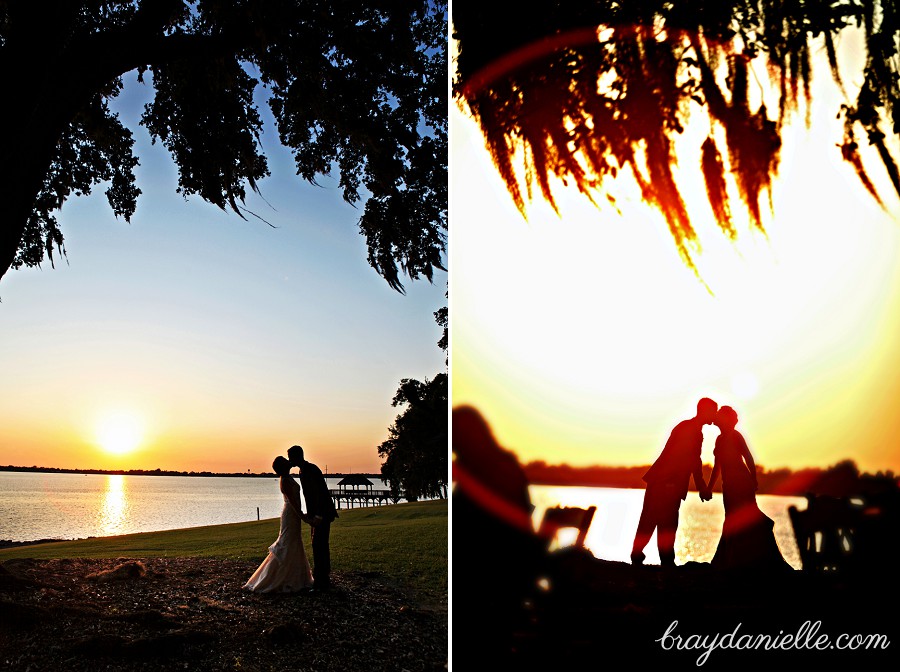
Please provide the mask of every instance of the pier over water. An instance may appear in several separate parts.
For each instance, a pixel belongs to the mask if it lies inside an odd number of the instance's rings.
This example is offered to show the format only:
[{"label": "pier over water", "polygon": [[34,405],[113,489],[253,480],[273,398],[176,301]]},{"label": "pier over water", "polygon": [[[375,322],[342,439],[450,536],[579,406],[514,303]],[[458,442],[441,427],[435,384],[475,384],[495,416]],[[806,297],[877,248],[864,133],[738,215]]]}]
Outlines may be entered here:
[{"label": "pier over water", "polygon": [[338,489],[329,490],[337,509],[369,506],[378,506],[395,503],[399,500],[399,496],[395,494],[390,490],[380,489],[375,490],[372,481],[362,475],[357,474],[344,477],[338,484]]}]

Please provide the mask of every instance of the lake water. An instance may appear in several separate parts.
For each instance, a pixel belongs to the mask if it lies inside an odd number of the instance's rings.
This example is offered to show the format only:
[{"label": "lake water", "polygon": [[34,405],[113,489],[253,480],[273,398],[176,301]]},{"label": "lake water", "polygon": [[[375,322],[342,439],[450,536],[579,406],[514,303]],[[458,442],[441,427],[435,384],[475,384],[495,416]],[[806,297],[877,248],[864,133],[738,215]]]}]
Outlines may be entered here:
[{"label": "lake water", "polygon": [[[42,539],[74,539],[257,520],[257,506],[262,519],[280,517],[284,500],[276,478],[149,476],[16,472],[0,472],[0,539],[19,541]],[[388,489],[381,480],[373,479],[373,489]],[[336,489],[339,478],[326,478],[329,488]]]},{"label": "lake water", "polygon": [[[534,525],[537,530],[546,508],[554,506],[598,507],[584,544],[596,557],[608,560],[630,562],[630,554],[643,502],[644,489],[631,489],[532,485],[529,490],[534,507]],[[679,565],[689,561],[709,562],[715,553],[724,520],[724,509],[721,493],[714,493],[712,501],[703,503],[696,492],[691,492],[681,507],[679,526],[676,536],[676,561]],[[787,508],[792,505],[802,510],[806,508],[806,498],[768,495],[757,495],[759,508],[775,522],[774,529],[777,543],[786,561],[797,570],[802,566]],[[645,551],[647,564],[659,564],[655,533]],[[577,534],[575,530],[560,531],[560,544],[571,543]]]}]

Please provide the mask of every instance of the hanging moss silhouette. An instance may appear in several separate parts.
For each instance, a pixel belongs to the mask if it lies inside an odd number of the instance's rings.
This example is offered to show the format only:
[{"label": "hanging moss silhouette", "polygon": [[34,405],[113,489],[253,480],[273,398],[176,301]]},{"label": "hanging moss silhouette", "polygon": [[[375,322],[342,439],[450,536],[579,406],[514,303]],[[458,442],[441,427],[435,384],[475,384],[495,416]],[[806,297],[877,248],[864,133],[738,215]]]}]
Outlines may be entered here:
[{"label": "hanging moss silhouette", "polygon": [[[700,165],[711,210],[722,232],[734,241],[737,235],[732,213],[742,207],[754,227],[763,232],[763,198],[771,210],[771,185],[778,172],[782,130],[787,119],[804,107],[808,125],[811,106],[811,62],[813,50],[822,43],[833,78],[844,91],[835,46],[843,31],[860,30],[865,38],[866,60],[859,94],[835,111],[843,117],[845,129],[840,151],[878,204],[883,203],[862,163],[856,134],[863,133],[876,150],[899,196],[900,172],[886,144],[884,126],[896,134],[900,128],[897,42],[900,6],[886,0],[777,0],[743,1],[709,0],[633,1],[591,0],[545,2],[525,11],[519,3],[455,1],[451,26],[458,45],[457,70],[453,84],[456,101],[469,110],[481,127],[493,161],[522,215],[535,187],[556,210],[551,177],[575,186],[594,203],[600,197],[616,202],[611,182],[624,169],[635,178],[644,200],[663,214],[682,260],[696,273],[693,254],[701,249],[674,172],[678,161],[674,147],[691,114],[705,114],[710,130],[700,149]],[[777,111],[758,102],[765,87],[767,99],[777,98]],[[725,179],[730,174],[739,203],[733,203]],[[525,160],[521,177],[514,166],[519,156]]]}]

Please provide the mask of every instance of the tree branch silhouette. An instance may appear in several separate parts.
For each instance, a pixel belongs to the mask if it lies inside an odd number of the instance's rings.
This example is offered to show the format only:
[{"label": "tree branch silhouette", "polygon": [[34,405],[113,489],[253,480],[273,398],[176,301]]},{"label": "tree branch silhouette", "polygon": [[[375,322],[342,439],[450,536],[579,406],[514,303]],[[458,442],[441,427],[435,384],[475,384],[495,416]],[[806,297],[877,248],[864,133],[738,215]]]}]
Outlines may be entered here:
[{"label": "tree branch silhouette", "polygon": [[0,0],[0,85],[6,104],[0,107],[0,199],[6,205],[0,225],[0,278],[11,268],[37,265],[65,247],[56,213],[71,195],[89,194],[98,184],[108,183],[107,197],[115,215],[130,220],[140,194],[134,174],[133,136],[108,105],[122,90],[122,75],[136,70],[139,79],[155,90],[140,122],[169,150],[178,168],[178,192],[196,196],[243,216],[247,188],[255,192],[269,169],[258,139],[263,126],[253,94],[263,92],[274,115],[280,139],[293,153],[298,176],[313,183],[318,175],[337,173],[345,202],[365,204],[358,226],[368,245],[368,262],[395,289],[402,292],[401,273],[413,280],[443,268],[447,226],[446,1],[440,0],[377,1],[359,4],[270,0],[189,2],[181,0],[35,0],[27,3]]},{"label": "tree branch silhouette", "polygon": [[[865,38],[866,61],[859,91],[836,112],[844,118],[845,130],[839,149],[876,202],[884,203],[863,165],[856,134],[865,133],[900,196],[900,172],[887,142],[886,126],[895,136],[900,128],[900,79],[897,36],[900,31],[900,6],[884,0],[715,0],[545,2],[524,11],[509,0],[487,3],[462,0],[454,3],[451,20],[458,49],[453,89],[457,103],[472,114],[483,132],[488,152],[521,214],[535,192],[556,209],[551,179],[576,187],[595,204],[616,199],[615,179],[625,171],[638,183],[643,200],[662,214],[683,262],[696,273],[695,254],[701,249],[693,222],[698,213],[689,213],[676,174],[676,145],[692,115],[704,116],[710,129],[698,152],[711,212],[723,234],[734,241],[737,235],[733,215],[742,210],[753,227],[764,232],[763,207],[778,173],[785,121],[804,107],[810,124],[813,51],[821,43],[833,79],[845,94],[848,86],[840,71],[839,38],[855,29]],[[754,77],[766,97],[750,89]],[[768,110],[763,98],[778,102]]]}]

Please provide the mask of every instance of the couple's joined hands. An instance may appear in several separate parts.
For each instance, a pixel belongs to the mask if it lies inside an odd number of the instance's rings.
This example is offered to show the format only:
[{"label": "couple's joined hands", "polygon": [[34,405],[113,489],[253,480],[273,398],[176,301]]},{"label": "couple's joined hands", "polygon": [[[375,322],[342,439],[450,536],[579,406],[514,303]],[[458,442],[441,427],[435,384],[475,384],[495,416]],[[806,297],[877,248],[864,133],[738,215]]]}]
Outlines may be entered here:
[{"label": "couple's joined hands", "polygon": [[[699,494],[701,501],[711,501],[712,497],[712,491],[708,488],[700,491]],[[758,482],[754,479],[754,491],[758,491]]]},{"label": "couple's joined hands", "polygon": [[322,517],[317,515],[315,516],[311,516],[307,514],[302,514],[301,512],[300,516],[301,520],[314,527],[322,521]]}]

